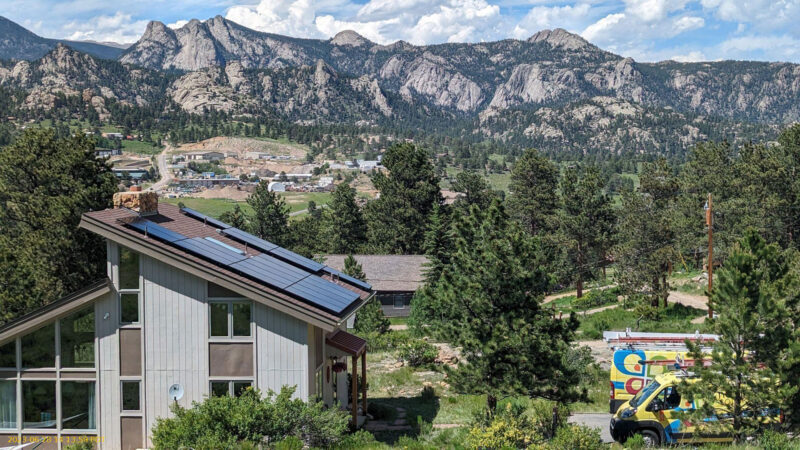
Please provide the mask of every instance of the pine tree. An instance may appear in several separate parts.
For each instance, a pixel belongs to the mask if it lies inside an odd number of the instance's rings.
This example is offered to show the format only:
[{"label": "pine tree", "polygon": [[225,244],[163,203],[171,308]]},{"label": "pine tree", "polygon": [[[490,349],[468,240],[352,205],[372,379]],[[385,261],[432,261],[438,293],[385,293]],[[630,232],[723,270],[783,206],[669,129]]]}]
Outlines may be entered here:
[{"label": "pine tree", "polygon": [[252,207],[253,211],[252,215],[249,220],[251,232],[261,238],[272,242],[280,246],[287,246],[289,239],[288,228],[289,208],[286,204],[284,199],[275,192],[269,192],[267,181],[261,181],[256,187],[254,191],[247,199],[247,203]]},{"label": "pine tree", "polygon": [[[698,360],[711,358],[710,365],[696,364],[694,369],[701,379],[695,383],[688,383],[683,387],[685,395],[694,400],[697,408],[694,415],[701,432],[731,431],[736,442],[742,442],[749,436],[756,435],[768,427],[763,414],[772,414],[786,407],[786,400],[797,392],[797,379],[780,384],[780,369],[793,336],[790,323],[784,307],[784,298],[794,294],[785,288],[797,286],[789,282],[788,267],[779,249],[774,245],[769,245],[756,232],[749,230],[719,272],[709,304],[718,315],[711,323],[711,332],[721,335],[719,340],[713,343],[710,356],[704,353],[698,344],[689,342],[691,358]],[[728,420],[710,421],[698,420],[712,416],[729,418]],[[726,401],[719,401],[721,395]]]},{"label": "pine tree", "polygon": [[328,235],[328,249],[329,253],[344,254],[357,252],[366,242],[367,227],[361,210],[356,202],[356,190],[347,183],[340,183],[333,192],[326,212]]},{"label": "pine tree", "polygon": [[239,204],[236,204],[232,210],[226,211],[220,215],[220,220],[236,228],[244,230],[248,228],[248,220],[247,216],[241,208]]},{"label": "pine tree", "polygon": [[57,139],[52,129],[28,129],[12,144],[0,150],[0,282],[0,323],[47,304],[104,276],[106,260],[104,239],[78,228],[82,212],[110,208],[113,194],[117,189],[117,180],[104,160],[95,158],[93,141],[82,134]]},{"label": "pine tree", "polygon": [[454,245],[451,263],[433,285],[426,285],[414,301],[414,307],[427,314],[426,326],[423,331],[461,348],[467,363],[446,371],[452,384],[464,392],[487,395],[487,408],[493,412],[499,396],[522,395],[562,401],[574,400],[586,394],[578,390],[578,370],[565,364],[565,357],[578,325],[577,318],[556,319],[541,304],[546,285],[546,276],[541,270],[541,256],[534,241],[508,218],[501,203],[496,200],[486,213],[474,207],[469,215],[463,216],[454,226]]},{"label": "pine tree", "polygon": [[[385,317],[380,303],[377,298],[371,298],[356,314],[354,328],[356,332],[362,335],[373,333],[383,334],[389,331],[390,321]],[[367,281],[362,267],[352,255],[348,255],[344,262],[344,273],[348,275],[363,281]]]},{"label": "pine tree", "polygon": [[511,173],[511,182],[509,187],[511,194],[508,207],[515,219],[519,221],[527,231],[533,235],[550,231],[552,227],[552,219],[556,212],[558,201],[557,192],[559,173],[558,168],[548,159],[540,154],[534,149],[528,149],[515,164]]}]

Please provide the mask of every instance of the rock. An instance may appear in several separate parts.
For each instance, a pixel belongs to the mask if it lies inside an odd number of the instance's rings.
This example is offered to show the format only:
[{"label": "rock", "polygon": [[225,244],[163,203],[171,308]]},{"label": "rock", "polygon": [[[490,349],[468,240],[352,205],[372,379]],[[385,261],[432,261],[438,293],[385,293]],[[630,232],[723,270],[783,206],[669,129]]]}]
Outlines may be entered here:
[{"label": "rock", "polygon": [[586,48],[590,46],[589,42],[578,35],[570,33],[560,27],[552,30],[547,29],[538,32],[529,38],[528,42],[534,43],[539,42],[545,42],[556,48],[560,48],[568,50],[577,50]]},{"label": "rock", "polygon": [[145,192],[141,191],[131,191],[127,192],[118,192],[113,195],[113,202],[114,208],[126,208],[144,215],[152,215],[158,213],[158,196],[156,192],[150,191]]},{"label": "rock", "polygon": [[371,44],[373,43],[356,32],[351,30],[345,30],[338,33],[330,40],[331,44],[341,46],[347,46],[358,47]]}]

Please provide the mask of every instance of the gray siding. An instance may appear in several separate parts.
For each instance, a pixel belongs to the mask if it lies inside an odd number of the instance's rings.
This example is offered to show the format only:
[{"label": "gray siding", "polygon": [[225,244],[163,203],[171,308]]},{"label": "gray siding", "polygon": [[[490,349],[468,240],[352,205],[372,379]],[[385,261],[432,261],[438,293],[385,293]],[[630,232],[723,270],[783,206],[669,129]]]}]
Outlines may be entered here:
[{"label": "gray siding", "polygon": [[265,392],[269,389],[278,392],[283,385],[297,385],[295,396],[307,401],[309,390],[308,324],[304,322],[261,304],[254,303],[254,320],[256,324],[257,366],[257,384],[260,389]]},{"label": "gray siding", "polygon": [[188,408],[192,401],[202,401],[208,394],[208,311],[206,303],[206,284],[204,280],[142,255],[143,299],[143,347],[145,356],[144,377],[145,426],[149,433],[157,418],[170,416],[168,392],[170,386],[177,383],[184,387],[184,397],[177,403]]},{"label": "gray siding", "polygon": [[[119,418],[120,407],[118,339],[117,335],[118,323],[118,311],[115,290],[105,298],[97,301],[95,313],[97,344],[98,380],[99,389],[98,406],[98,433],[102,438],[103,448],[115,448],[119,446],[120,439]],[[108,244],[108,276],[113,280],[116,287],[117,266],[111,262],[117,260],[117,245]]]}]

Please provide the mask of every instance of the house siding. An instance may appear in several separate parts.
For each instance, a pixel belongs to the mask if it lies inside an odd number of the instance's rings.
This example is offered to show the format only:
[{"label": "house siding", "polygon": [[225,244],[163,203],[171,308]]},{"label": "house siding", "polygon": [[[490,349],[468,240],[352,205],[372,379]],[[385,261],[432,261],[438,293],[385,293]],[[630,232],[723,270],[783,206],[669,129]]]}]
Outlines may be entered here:
[{"label": "house siding", "polygon": [[295,397],[304,400],[308,400],[309,390],[309,332],[307,323],[261,304],[254,303],[254,320],[256,324],[257,364],[257,387],[265,392],[270,389],[277,392],[283,385],[296,386]]}]

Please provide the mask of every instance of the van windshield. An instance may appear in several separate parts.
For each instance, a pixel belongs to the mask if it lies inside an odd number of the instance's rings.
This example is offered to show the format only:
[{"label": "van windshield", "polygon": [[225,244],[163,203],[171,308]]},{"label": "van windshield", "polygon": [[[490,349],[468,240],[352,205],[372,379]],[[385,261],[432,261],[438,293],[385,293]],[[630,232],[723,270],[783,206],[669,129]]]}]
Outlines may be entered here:
[{"label": "van windshield", "polygon": [[635,408],[639,406],[642,402],[648,398],[655,392],[659,389],[661,385],[657,381],[652,381],[636,394],[629,402],[630,406]]}]

